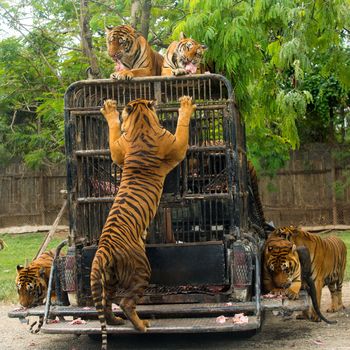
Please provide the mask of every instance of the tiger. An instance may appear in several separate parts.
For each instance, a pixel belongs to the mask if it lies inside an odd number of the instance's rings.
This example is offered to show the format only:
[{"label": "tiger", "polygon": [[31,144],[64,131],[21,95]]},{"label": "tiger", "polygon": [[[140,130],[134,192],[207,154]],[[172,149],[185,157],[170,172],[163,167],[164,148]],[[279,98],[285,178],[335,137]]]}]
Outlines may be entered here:
[{"label": "tiger", "polygon": [[[51,250],[41,254],[38,258],[32,261],[26,268],[21,265],[17,265],[16,286],[20,304],[24,307],[32,307],[40,305],[44,303],[44,299],[46,298],[50,274],[55,254],[55,250]],[[43,323],[43,318],[41,315],[38,326],[35,331],[33,328],[36,323],[35,321],[31,326],[29,330],[38,333]],[[51,298],[55,299],[55,292]]]},{"label": "tiger", "polygon": [[[268,237],[280,237],[293,243],[298,247],[304,246],[310,251],[311,262],[312,278],[314,282],[316,290],[316,296],[318,305],[320,305],[322,292],[322,288],[327,285],[331,294],[331,305],[326,312],[336,312],[344,308],[342,300],[342,286],[345,272],[347,251],[345,243],[336,236],[330,236],[323,238],[315,234],[304,231],[297,227],[291,225],[277,228]],[[316,322],[320,321],[320,318],[313,307],[310,312],[305,312],[304,316]]]},{"label": "tiger", "polygon": [[141,332],[146,332],[150,325],[148,320],[141,320],[136,311],[136,305],[149,283],[151,268],[145,252],[145,245],[142,237],[156,213],[160,200],[166,175],[185,158],[188,147],[190,119],[196,108],[191,97],[183,96],[180,100],[177,127],[174,135],[161,126],[155,110],[155,102],[143,99],[139,99],[129,102],[122,111],[122,125],[119,119],[119,114],[116,109],[116,102],[112,100],[106,100],[101,111],[108,124],[109,132],[109,145],[112,161],[123,168],[121,183],[107,218],[99,239],[97,251],[93,260],[90,278],[91,292],[101,326],[102,342],[102,349],[107,350],[107,337],[106,324],[118,325],[124,323],[123,319],[114,315],[111,308],[113,296],[119,286],[124,292],[119,304],[124,314],[131,322],[135,328]]},{"label": "tiger", "polygon": [[296,245],[291,242],[279,237],[272,237],[266,241],[263,254],[263,285],[265,290],[274,294],[286,294],[289,299],[297,299],[299,296],[299,292],[301,288],[301,268],[299,258],[296,249]]},{"label": "tiger", "polygon": [[163,63],[162,71],[161,76],[177,76],[189,74],[194,74],[201,73],[201,66],[200,66],[204,53],[207,48],[205,45],[199,43],[191,38],[188,38],[181,32],[179,41],[175,41],[170,44],[166,51]]},{"label": "tiger", "polygon": [[334,324],[338,322],[329,320],[321,313],[317,299],[315,285],[312,278],[311,261],[309,250],[303,246],[297,248],[295,244],[283,238],[276,236],[272,236],[265,242],[263,258],[263,287],[268,292],[279,295],[285,295],[292,300],[297,299],[301,288],[306,289],[311,299],[313,307],[319,318],[329,324]]},{"label": "tiger", "polygon": [[163,56],[157,52],[153,50],[145,38],[132,27],[128,25],[120,25],[110,28],[106,28],[107,53],[115,62],[115,71],[111,73],[110,78],[121,80],[128,80],[134,77],[160,76],[163,62]]}]

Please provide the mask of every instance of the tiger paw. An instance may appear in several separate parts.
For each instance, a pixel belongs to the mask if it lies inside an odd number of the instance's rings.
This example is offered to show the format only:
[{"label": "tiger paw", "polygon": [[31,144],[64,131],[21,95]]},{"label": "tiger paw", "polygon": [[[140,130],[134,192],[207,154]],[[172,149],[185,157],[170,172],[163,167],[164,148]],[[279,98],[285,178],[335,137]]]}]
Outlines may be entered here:
[{"label": "tiger paw", "polygon": [[287,297],[292,300],[295,300],[299,298],[299,293],[296,292],[290,289],[287,289],[286,292]]},{"label": "tiger paw", "polygon": [[120,123],[119,116],[119,114],[116,108],[117,108],[117,106],[116,101],[109,99],[105,101],[104,100],[104,105],[100,110],[100,111],[104,116],[107,121],[108,122],[114,120],[118,123]]},{"label": "tiger paw", "polygon": [[150,323],[149,320],[142,320],[143,323],[146,328],[149,328],[150,327]]},{"label": "tiger paw", "polygon": [[188,96],[183,96],[179,98],[180,106],[179,113],[182,114],[192,114],[195,110],[197,105],[193,104],[192,97]]},{"label": "tiger paw", "polygon": [[285,295],[285,289],[281,288],[273,288],[271,291],[272,294],[277,295]]},{"label": "tiger paw", "polygon": [[111,79],[120,80],[131,80],[134,76],[134,74],[129,70],[122,70],[118,72],[113,72],[110,76]]},{"label": "tiger paw", "polygon": [[114,317],[116,316],[112,317],[106,318],[106,321],[108,325],[121,325],[125,324],[125,320],[120,317]]},{"label": "tiger paw", "polygon": [[344,305],[336,306],[333,305],[325,311],[328,313],[334,313],[339,311],[345,309],[345,306]]},{"label": "tiger paw", "polygon": [[173,68],[172,73],[174,76],[179,76],[188,74],[186,70],[182,68],[176,68],[178,69],[174,69]]},{"label": "tiger paw", "polygon": [[314,322],[321,322],[321,318],[315,313],[317,312],[312,311],[310,316],[310,320]]}]

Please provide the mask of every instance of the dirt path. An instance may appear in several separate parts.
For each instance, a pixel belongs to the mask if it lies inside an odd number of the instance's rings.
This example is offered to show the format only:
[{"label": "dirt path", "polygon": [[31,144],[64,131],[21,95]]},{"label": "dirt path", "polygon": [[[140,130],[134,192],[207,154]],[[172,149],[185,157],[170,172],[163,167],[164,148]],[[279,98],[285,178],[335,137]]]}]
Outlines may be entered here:
[{"label": "dirt path", "polygon": [[[235,348],[244,349],[251,349],[274,350],[278,349],[287,350],[293,349],[304,350],[324,349],[331,350],[350,350],[350,281],[344,285],[344,292],[343,290],[345,310],[332,315],[326,314],[331,319],[338,319],[338,325],[328,325],[324,323],[314,323],[307,321],[296,320],[294,316],[288,317],[275,316],[268,312],[261,332],[257,335],[248,339],[237,338],[237,335],[228,334],[194,335],[155,335],[114,337],[109,342],[111,349],[126,350],[134,349],[151,350],[177,350],[196,349],[201,350],[206,349],[231,350]],[[79,338],[69,335],[51,335],[39,334],[33,335],[28,332],[28,325],[20,323],[18,319],[11,319],[7,318],[7,312],[16,306],[0,304],[0,330],[1,338],[0,349],[13,350],[31,349],[36,350],[92,350],[99,349],[100,345],[83,335]],[[322,309],[324,312],[329,303],[330,298],[328,290],[324,289],[322,301]]]}]

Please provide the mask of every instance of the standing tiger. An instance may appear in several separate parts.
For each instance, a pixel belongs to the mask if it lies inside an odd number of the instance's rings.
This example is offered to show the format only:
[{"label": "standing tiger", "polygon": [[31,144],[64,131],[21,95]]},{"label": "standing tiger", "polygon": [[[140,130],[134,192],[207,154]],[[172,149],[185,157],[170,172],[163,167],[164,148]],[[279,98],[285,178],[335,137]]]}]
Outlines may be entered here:
[{"label": "standing tiger", "polygon": [[[26,268],[21,265],[17,265],[16,287],[19,298],[19,303],[24,307],[31,307],[43,304],[47,294],[48,284],[55,253],[53,249],[42,254],[36,259],[30,263]],[[39,323],[38,328],[34,331],[35,333],[39,331],[43,323],[43,318],[42,315],[39,319]],[[31,332],[36,323],[35,321],[30,328]]]},{"label": "standing tiger", "polygon": [[265,290],[274,294],[286,294],[291,299],[296,299],[298,298],[301,285],[301,268],[296,246],[291,242],[279,237],[272,237],[266,241],[263,256],[264,261],[263,264],[263,285]]},{"label": "standing tiger", "polygon": [[131,79],[134,77],[140,77],[161,75],[161,71],[163,62],[163,56],[153,50],[145,38],[132,27],[128,25],[120,25],[110,28],[106,28],[106,32],[107,50],[109,55],[115,62],[115,71],[110,76],[110,78],[121,80],[126,80]]},{"label": "standing tiger", "polygon": [[[344,308],[342,300],[342,286],[346,264],[347,249],[343,241],[335,236],[330,236],[323,238],[315,234],[310,233],[293,226],[276,228],[268,237],[281,237],[293,243],[298,247],[304,246],[310,251],[312,278],[315,284],[317,301],[319,306],[321,301],[322,288],[327,285],[331,294],[331,305],[327,312],[335,312]],[[320,318],[312,307],[311,313],[305,313],[305,315],[315,321],[320,321]]]},{"label": "standing tiger", "polygon": [[182,75],[191,74],[201,73],[200,65],[205,51],[207,46],[201,44],[190,38],[186,38],[182,32],[180,36],[180,41],[175,41],[170,44],[165,54],[162,70],[162,76],[169,76],[173,75],[178,76]]},{"label": "standing tiger", "polygon": [[338,322],[326,319],[321,313],[317,300],[315,284],[312,278],[311,259],[309,250],[303,246],[297,248],[295,244],[281,237],[276,236],[272,236],[266,239],[263,256],[263,285],[265,290],[274,294],[281,295],[285,295],[290,299],[297,299],[299,296],[299,292],[302,286],[307,290],[312,302],[313,307],[318,317],[330,325]]},{"label": "standing tiger", "polygon": [[117,325],[124,323],[122,319],[115,316],[111,309],[112,300],[118,286],[125,291],[119,305],[126,316],[138,331],[146,332],[149,322],[145,320],[140,320],[136,312],[136,304],[143,293],[149,282],[151,272],[149,262],[146,255],[144,242],[142,236],[156,213],[163,189],[165,177],[186,155],[188,144],[190,118],[196,107],[190,97],[185,96],[180,99],[179,115],[176,131],[174,135],[161,126],[155,111],[154,102],[142,99],[138,99],[127,104],[122,113],[122,127],[121,127],[115,101],[106,100],[101,111],[108,123],[109,129],[109,144],[112,160],[124,169],[119,189],[111,208],[99,240],[98,248],[92,264],[91,277],[91,291],[101,325],[102,341],[102,349],[107,350],[107,338],[106,323]]}]

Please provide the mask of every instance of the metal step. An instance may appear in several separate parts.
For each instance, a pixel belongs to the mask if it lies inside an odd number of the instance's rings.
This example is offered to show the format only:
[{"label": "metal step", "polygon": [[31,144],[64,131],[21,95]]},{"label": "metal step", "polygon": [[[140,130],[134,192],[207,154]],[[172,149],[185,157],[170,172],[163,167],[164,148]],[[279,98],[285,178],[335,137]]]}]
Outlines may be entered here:
[{"label": "metal step", "polygon": [[[150,320],[151,325],[146,332],[151,334],[162,333],[200,333],[223,332],[239,332],[257,329],[260,327],[260,319],[255,316],[250,316],[247,323],[241,324],[235,324],[232,322],[232,318],[228,318],[226,322],[222,324],[216,322],[216,317],[204,318],[182,318],[164,319]],[[84,324],[74,325],[70,324],[70,321],[59,322],[59,323],[44,324],[41,330],[43,333],[54,334],[101,334],[101,328],[98,320],[89,320]],[[110,334],[140,334],[140,332],[135,329],[129,321],[126,321],[125,325],[115,326],[107,326],[107,332]]]},{"label": "metal step", "polygon": [[[247,313],[254,313],[256,309],[256,304],[254,300],[253,302],[211,303],[174,304],[144,305],[137,305],[137,311],[141,317],[167,317],[171,316],[178,317],[185,317],[193,315],[199,316],[210,315],[231,315],[242,312]],[[307,293],[302,291],[298,300],[291,300],[279,298],[273,299],[262,299],[261,303],[264,310],[281,310],[300,311],[307,310],[309,306]],[[50,307],[50,316],[68,316],[90,318],[88,317],[96,318],[97,315],[94,307],[53,306]],[[16,309],[9,312],[8,315],[11,318],[24,318],[30,316],[40,316],[44,315],[44,305],[28,309]],[[122,313],[118,306],[112,310],[118,316],[122,316]]]}]

